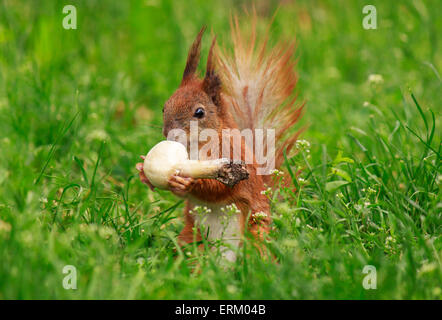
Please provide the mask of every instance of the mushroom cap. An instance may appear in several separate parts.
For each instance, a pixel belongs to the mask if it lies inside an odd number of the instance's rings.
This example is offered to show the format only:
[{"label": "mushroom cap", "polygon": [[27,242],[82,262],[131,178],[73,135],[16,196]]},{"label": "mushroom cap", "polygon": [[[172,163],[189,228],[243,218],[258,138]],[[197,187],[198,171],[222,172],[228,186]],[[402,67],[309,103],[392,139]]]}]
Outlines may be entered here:
[{"label": "mushroom cap", "polygon": [[176,166],[186,160],[188,160],[188,154],[186,148],[180,143],[173,141],[165,140],[154,146],[148,153],[145,158],[143,169],[144,173],[153,186],[163,189],[168,189],[168,181],[171,176],[177,172]]}]

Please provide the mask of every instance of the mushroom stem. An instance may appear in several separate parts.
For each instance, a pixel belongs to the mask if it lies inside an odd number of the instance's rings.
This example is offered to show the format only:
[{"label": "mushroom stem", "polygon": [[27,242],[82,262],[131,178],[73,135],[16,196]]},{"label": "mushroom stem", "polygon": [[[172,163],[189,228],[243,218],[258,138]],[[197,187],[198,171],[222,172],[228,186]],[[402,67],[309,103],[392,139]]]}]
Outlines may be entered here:
[{"label": "mushroom stem", "polygon": [[249,175],[244,162],[235,162],[231,160],[223,158],[224,159],[206,160],[188,160],[176,165],[177,173],[181,175],[196,178],[208,178],[215,179],[230,187],[232,187],[240,181],[248,178]]},{"label": "mushroom stem", "polygon": [[214,160],[187,160],[183,162],[176,165],[176,167],[178,174],[194,178],[215,178],[218,176],[218,172],[222,167],[230,162],[228,159],[216,159]]},{"label": "mushroom stem", "polygon": [[198,179],[200,178],[215,179],[231,187],[240,181],[248,178],[248,173],[245,164],[234,162],[228,159],[202,160],[189,160],[186,148],[181,144],[177,142],[165,140],[154,146],[147,154],[143,166],[144,173],[153,186],[163,189],[167,189],[169,180],[172,175],[177,174]]}]

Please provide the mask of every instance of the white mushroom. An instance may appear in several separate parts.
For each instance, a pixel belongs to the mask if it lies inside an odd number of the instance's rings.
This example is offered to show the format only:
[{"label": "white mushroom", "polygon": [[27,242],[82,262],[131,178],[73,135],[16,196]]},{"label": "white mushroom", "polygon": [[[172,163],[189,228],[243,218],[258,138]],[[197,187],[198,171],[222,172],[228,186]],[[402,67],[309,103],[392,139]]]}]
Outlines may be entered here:
[{"label": "white mushroom", "polygon": [[248,173],[243,163],[234,163],[228,159],[202,160],[189,160],[186,148],[181,143],[166,140],[159,143],[152,148],[145,157],[143,168],[144,173],[153,186],[163,189],[168,189],[168,181],[172,175],[178,175],[195,178],[211,178],[216,179],[231,187],[241,180],[248,178]]}]

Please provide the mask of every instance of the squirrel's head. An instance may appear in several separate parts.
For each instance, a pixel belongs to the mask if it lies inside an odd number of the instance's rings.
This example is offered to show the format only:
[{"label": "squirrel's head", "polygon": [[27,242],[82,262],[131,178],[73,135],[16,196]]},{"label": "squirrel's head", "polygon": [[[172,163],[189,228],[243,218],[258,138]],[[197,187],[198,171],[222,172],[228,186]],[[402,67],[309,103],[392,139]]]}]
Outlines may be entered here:
[{"label": "squirrel's head", "polygon": [[183,130],[189,137],[191,121],[197,121],[199,131],[206,129],[214,129],[218,132],[222,123],[221,96],[221,82],[214,69],[214,55],[215,37],[213,40],[208,57],[205,77],[202,79],[197,78],[196,71],[200,57],[201,45],[201,39],[206,27],[203,27],[193,43],[189,51],[186,65],[180,86],[169,99],[165,104],[163,111],[163,118],[164,122],[163,129],[163,134],[168,137],[170,130],[177,129]]}]

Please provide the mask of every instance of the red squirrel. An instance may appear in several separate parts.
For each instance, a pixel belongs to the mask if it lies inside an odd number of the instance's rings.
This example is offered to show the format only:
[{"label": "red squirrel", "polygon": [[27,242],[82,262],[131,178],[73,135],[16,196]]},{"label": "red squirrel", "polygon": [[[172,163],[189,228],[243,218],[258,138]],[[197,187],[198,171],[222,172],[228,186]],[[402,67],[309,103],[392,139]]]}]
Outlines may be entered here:
[{"label": "red squirrel", "polygon": [[[200,60],[201,40],[206,27],[202,27],[189,51],[185,68],[180,86],[166,102],[163,111],[163,134],[167,137],[172,129],[183,129],[189,137],[191,121],[198,121],[198,129],[214,129],[219,137],[219,148],[222,149],[222,129],[267,129],[271,128],[275,130],[276,149],[274,157],[274,164],[276,169],[281,167],[283,160],[283,151],[289,152],[296,140],[300,131],[290,135],[288,131],[297,121],[302,113],[303,105],[296,108],[294,90],[297,80],[293,58],[295,48],[293,43],[288,45],[279,44],[269,50],[266,36],[264,41],[257,41],[255,24],[257,19],[253,19],[252,32],[247,36],[240,31],[236,17],[231,24],[234,54],[227,54],[216,46],[216,37],[214,37],[208,56],[205,76],[201,79],[197,74],[197,66]],[[201,239],[200,232],[195,236],[194,227],[205,227],[203,234],[210,240],[223,238],[234,247],[240,245],[240,238],[246,229],[258,240],[268,233],[271,220],[269,200],[263,191],[272,186],[271,174],[259,174],[253,146],[247,145],[242,137],[239,141],[231,139],[231,148],[240,142],[241,161],[251,151],[253,161],[246,166],[250,177],[231,188],[214,179],[197,179],[176,175],[172,176],[169,181],[169,189],[176,195],[186,199],[184,214],[185,225],[179,236],[179,243],[184,245]],[[142,171],[142,163],[138,163],[137,167],[141,181],[154,189]],[[195,213],[195,206],[208,207],[204,218]],[[225,217],[225,206],[233,210],[237,209],[238,215]],[[228,249],[224,255],[231,260],[235,259],[233,251]],[[234,155],[232,151],[231,160]]]}]

